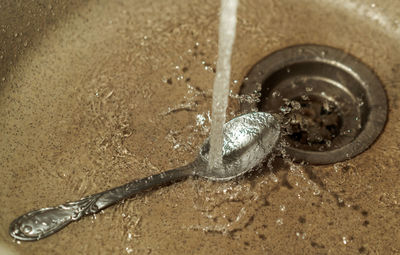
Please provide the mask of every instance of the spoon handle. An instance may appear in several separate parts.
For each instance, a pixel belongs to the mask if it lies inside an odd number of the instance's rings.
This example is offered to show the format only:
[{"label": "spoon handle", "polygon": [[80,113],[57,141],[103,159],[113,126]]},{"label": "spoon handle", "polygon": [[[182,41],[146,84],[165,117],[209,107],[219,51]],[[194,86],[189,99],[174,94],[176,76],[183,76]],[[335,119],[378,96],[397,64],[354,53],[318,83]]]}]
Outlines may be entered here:
[{"label": "spoon handle", "polygon": [[136,180],[121,186],[99,193],[85,197],[77,201],[67,203],[54,207],[44,208],[26,213],[13,221],[10,225],[9,232],[11,236],[18,240],[27,241],[33,241],[41,239],[53,234],[61,229],[73,221],[77,221],[82,217],[88,215],[95,214],[103,209],[131,196],[151,188],[183,179],[194,174],[194,168],[193,163],[185,166],[171,170],[162,173]]}]

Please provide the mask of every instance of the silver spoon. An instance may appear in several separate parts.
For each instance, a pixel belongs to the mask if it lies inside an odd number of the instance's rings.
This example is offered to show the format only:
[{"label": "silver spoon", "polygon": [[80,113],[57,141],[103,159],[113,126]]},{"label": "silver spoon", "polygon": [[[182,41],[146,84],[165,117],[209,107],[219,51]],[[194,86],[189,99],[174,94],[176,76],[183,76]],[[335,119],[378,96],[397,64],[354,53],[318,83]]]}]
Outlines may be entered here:
[{"label": "silver spoon", "polygon": [[30,212],[19,217],[10,224],[9,231],[10,235],[17,240],[28,241],[33,241],[41,239],[53,234],[61,229],[73,221],[77,221],[84,216],[94,214],[122,200],[130,197],[136,194],[154,187],[180,180],[190,176],[200,176],[215,181],[226,181],[242,175],[261,163],[272,150],[277,143],[280,133],[280,128],[278,123],[271,114],[262,112],[256,112],[239,116],[224,124],[223,166],[219,169],[209,169],[208,165],[209,139],[207,139],[201,148],[198,157],[191,163],[185,166],[181,167],[131,182],[121,186],[99,193],[85,197],[78,201],[70,202],[54,207],[44,208]]}]

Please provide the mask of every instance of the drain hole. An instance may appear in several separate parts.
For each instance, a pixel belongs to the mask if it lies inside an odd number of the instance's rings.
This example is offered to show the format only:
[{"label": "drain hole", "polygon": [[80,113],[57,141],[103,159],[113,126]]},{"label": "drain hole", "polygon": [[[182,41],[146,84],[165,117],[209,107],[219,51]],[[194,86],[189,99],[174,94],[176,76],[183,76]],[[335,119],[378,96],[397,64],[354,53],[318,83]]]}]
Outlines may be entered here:
[{"label": "drain hole", "polygon": [[381,132],[386,121],[387,113],[387,102],[386,95],[379,80],[371,70],[352,56],[337,49],[324,46],[310,45],[302,45],[288,48],[273,53],[256,64],[249,73],[242,86],[240,93],[250,98],[260,95],[259,99],[253,102],[245,101],[241,102],[241,111],[248,112],[255,108],[261,111],[265,111],[277,114],[281,118],[282,132],[288,145],[286,150],[295,160],[318,164],[332,163],[348,159],[362,152],[372,144]]},{"label": "drain hole", "polygon": [[290,111],[286,116],[284,123],[289,123],[283,126],[283,130],[289,139],[286,140],[295,148],[305,149],[315,151],[323,151],[328,150],[332,147],[333,141],[340,133],[342,122],[341,114],[334,102],[328,101],[328,100],[316,97],[310,97],[306,100],[300,97],[292,99],[291,103]]}]

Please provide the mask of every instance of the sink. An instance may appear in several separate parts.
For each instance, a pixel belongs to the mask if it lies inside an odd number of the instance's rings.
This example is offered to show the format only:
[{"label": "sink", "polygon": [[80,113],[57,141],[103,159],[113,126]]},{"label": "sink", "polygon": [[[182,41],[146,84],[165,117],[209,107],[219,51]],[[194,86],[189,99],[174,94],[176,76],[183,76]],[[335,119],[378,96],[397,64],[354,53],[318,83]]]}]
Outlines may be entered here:
[{"label": "sink", "polygon": [[388,99],[388,119],[381,135],[366,151],[346,161],[322,165],[295,163],[280,158],[267,162],[257,172],[233,182],[214,183],[198,179],[191,179],[137,196],[94,216],[72,224],[55,235],[37,242],[15,242],[8,234],[9,223],[18,216],[31,210],[75,200],[87,195],[190,162],[209,133],[212,86],[215,74],[219,1],[194,2],[184,1],[45,1],[36,2],[4,0],[0,5],[0,126],[2,131],[0,135],[0,204],[0,252],[6,254],[64,254],[66,249],[72,254],[215,254],[220,253],[239,254],[326,253],[337,254],[400,253],[399,235],[400,213],[400,139],[398,135],[400,118],[400,1],[329,0],[241,1],[238,11],[237,34],[232,59],[232,90],[228,112],[230,118],[240,113],[241,85],[252,67],[267,55],[290,46],[312,44],[333,47],[353,56],[373,70],[383,85]]}]

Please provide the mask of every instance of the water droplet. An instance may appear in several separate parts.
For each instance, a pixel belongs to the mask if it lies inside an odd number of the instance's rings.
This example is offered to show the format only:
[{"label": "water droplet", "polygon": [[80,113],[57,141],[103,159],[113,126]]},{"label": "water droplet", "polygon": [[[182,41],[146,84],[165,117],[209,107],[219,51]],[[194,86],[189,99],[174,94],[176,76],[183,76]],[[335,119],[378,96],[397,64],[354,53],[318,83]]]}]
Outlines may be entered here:
[{"label": "water droplet", "polygon": [[279,91],[275,91],[272,93],[272,97],[276,98],[276,97],[280,96],[280,92]]},{"label": "water droplet", "polygon": [[328,148],[331,147],[332,143],[331,140],[326,140],[326,145]]},{"label": "water droplet", "polygon": [[205,122],[206,119],[205,118],[202,114],[198,114],[196,117],[196,125],[198,126],[202,126]]},{"label": "water droplet", "polygon": [[23,226],[22,231],[24,234],[28,234],[34,229],[30,226],[28,225],[24,225],[26,226]]},{"label": "water droplet", "polygon": [[300,103],[296,101],[292,101],[291,104],[292,108],[295,110],[300,110],[301,108],[301,104]]},{"label": "water droplet", "polygon": [[306,101],[311,99],[306,95],[302,95],[301,98]]},{"label": "water droplet", "polygon": [[291,109],[290,107],[286,106],[281,106],[280,109],[281,112],[285,114],[290,113]]},{"label": "water droplet", "polygon": [[361,108],[364,104],[364,101],[360,98],[357,98],[359,108],[360,106]]}]

